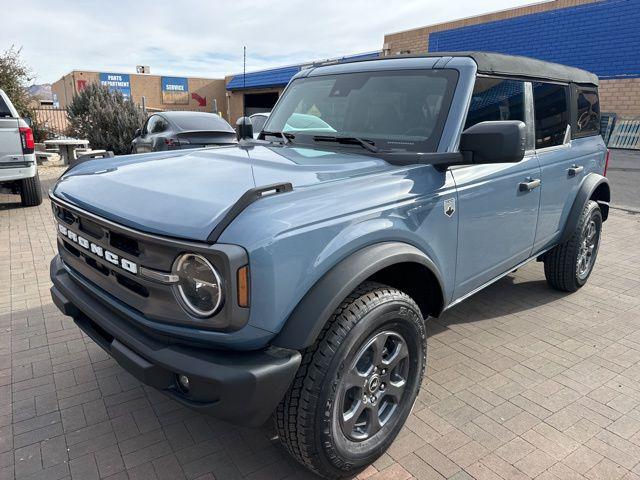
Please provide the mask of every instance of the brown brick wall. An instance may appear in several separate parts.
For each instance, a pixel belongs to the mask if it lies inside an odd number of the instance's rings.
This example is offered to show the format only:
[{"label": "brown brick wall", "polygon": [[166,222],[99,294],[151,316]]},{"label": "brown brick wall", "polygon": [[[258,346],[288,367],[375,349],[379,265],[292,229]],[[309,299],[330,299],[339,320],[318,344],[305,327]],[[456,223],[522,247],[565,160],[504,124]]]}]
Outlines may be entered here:
[{"label": "brown brick wall", "polygon": [[404,31],[385,35],[384,40],[384,50],[393,55],[403,52],[416,53],[423,53],[428,51],[428,42],[429,34],[433,32],[490,22],[491,21],[501,20],[525,15],[590,3],[593,3],[599,0],[554,0],[548,2],[540,3],[521,7],[453,21]]},{"label": "brown brick wall", "polygon": [[[224,79],[188,78],[189,94],[189,104],[166,104],[162,102],[161,75],[148,75],[130,74],[131,94],[133,101],[139,104],[144,95],[146,102],[146,106],[151,109],[168,110],[174,109],[179,110],[196,110],[212,112],[215,98],[217,104],[217,111],[226,112],[225,85]],[[74,71],[63,77],[52,85],[52,92],[57,93],[61,108],[65,107],[78,91],[78,82],[85,81],[89,83],[99,82],[99,72]],[[206,107],[200,107],[198,101],[190,96],[193,92],[206,99]]]},{"label": "brown brick wall", "polygon": [[635,117],[640,116],[640,78],[632,78],[630,79],[601,80],[599,90],[601,106],[601,111],[606,112],[613,112],[622,117]]}]

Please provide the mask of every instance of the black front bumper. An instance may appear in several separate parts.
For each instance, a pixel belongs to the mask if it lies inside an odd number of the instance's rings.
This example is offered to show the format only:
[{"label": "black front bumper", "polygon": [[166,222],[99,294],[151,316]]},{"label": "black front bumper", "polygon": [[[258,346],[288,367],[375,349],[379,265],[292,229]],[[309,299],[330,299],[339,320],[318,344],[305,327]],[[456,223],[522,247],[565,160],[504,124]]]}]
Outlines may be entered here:
[{"label": "black front bumper", "polygon": [[[174,343],[173,339],[149,335],[136,327],[124,317],[94,297],[66,268],[57,255],[51,263],[52,297],[55,304],[66,315],[71,316],[79,327],[129,372],[144,383],[154,387],[183,404],[219,418],[243,425],[254,426],[262,424],[271,414],[287,390],[300,364],[301,358],[300,352],[274,348],[250,352],[213,350]],[[177,384],[177,375],[189,376],[189,388],[187,392]]]}]

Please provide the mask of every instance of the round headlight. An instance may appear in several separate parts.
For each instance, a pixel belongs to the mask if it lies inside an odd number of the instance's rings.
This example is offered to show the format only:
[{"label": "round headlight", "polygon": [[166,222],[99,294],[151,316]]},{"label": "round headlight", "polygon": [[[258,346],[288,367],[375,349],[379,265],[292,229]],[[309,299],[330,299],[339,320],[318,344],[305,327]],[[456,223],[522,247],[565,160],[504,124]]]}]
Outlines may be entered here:
[{"label": "round headlight", "polygon": [[192,315],[203,318],[212,316],[218,309],[222,303],[222,282],[219,274],[209,261],[200,255],[190,253],[179,256],[174,263],[173,272],[179,278],[175,286],[186,310]]}]

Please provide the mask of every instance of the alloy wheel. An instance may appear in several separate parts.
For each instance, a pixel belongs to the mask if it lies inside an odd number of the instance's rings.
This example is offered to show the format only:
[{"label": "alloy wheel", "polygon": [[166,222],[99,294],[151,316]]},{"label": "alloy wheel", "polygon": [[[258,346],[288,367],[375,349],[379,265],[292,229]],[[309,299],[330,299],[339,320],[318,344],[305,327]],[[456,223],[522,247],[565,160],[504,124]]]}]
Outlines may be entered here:
[{"label": "alloy wheel", "polygon": [[578,275],[580,279],[586,278],[589,274],[593,266],[597,252],[600,237],[598,227],[595,221],[592,218],[585,227],[582,238],[578,254],[577,265]]},{"label": "alloy wheel", "polygon": [[353,359],[348,370],[341,380],[341,402],[339,414],[340,425],[343,433],[349,440],[359,442],[369,439],[382,429],[396,414],[401,403],[408,383],[410,356],[405,338],[398,332],[386,330],[375,334],[365,342]]}]

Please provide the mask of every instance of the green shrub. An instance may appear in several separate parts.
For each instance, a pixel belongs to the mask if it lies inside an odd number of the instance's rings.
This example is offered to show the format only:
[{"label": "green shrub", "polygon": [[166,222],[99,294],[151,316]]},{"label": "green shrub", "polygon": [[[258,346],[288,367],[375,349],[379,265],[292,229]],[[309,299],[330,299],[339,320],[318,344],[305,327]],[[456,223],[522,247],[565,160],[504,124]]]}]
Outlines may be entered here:
[{"label": "green shrub", "polygon": [[89,84],[84,90],[74,96],[67,108],[69,120],[69,135],[78,138],[87,139],[92,149],[101,149],[110,150],[117,154],[130,154],[131,144],[136,129],[144,123],[144,116],[141,110],[131,101],[125,100],[120,92],[112,91],[106,86],[98,84]]}]

